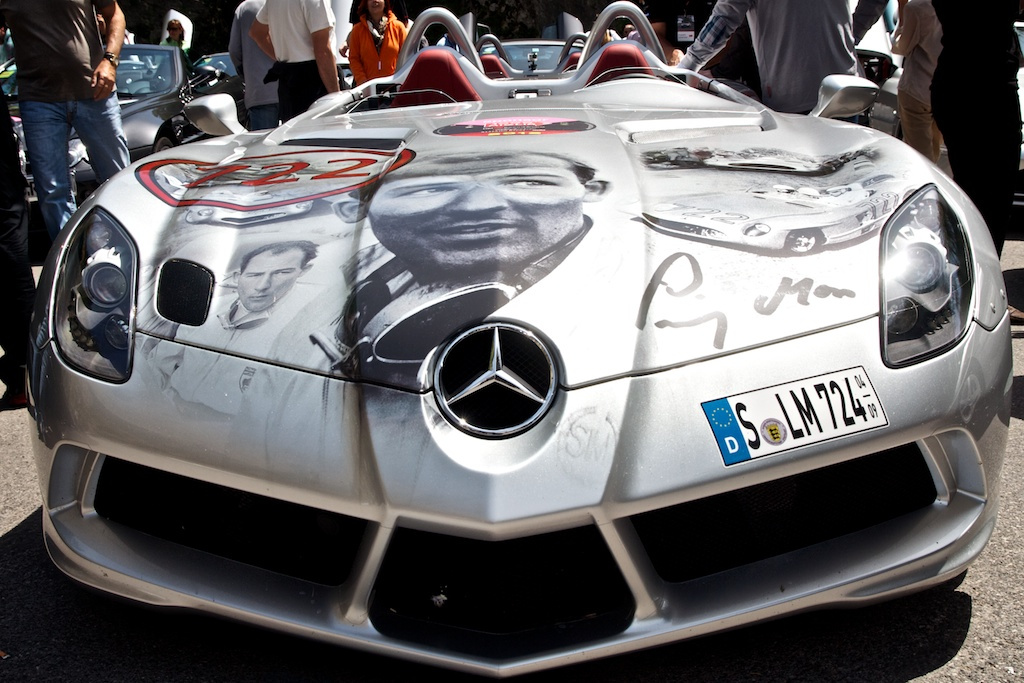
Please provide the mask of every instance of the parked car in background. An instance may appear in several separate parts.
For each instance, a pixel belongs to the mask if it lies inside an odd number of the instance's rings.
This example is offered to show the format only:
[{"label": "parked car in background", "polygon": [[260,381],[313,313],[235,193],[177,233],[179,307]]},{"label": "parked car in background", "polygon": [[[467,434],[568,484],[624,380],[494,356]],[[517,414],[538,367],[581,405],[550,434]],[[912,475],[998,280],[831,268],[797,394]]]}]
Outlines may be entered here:
[{"label": "parked car in background", "polygon": [[[244,86],[225,52],[203,57],[194,64],[190,63],[180,49],[170,46],[133,44],[123,46],[117,73],[117,90],[122,112],[122,123],[132,161],[171,147],[198,139],[204,135],[183,115],[184,105],[198,96],[223,92],[231,95],[235,102],[240,120],[245,122]],[[84,196],[96,188],[95,176],[86,157],[77,169],[79,193]]]},{"label": "parked car in background", "polygon": [[202,56],[193,62],[193,66],[196,70],[208,67],[213,68],[222,72],[229,77],[237,77],[238,74],[228,52],[219,52]]},{"label": "parked car in background", "polygon": [[12,98],[16,97],[17,80],[17,67],[14,59],[10,59],[0,65],[0,89],[8,103],[9,107],[13,107],[12,114],[16,114],[17,100]]},{"label": "parked car in background", "polygon": [[[226,53],[217,53],[203,57],[194,64],[188,62],[181,50],[172,46],[132,44],[123,46],[117,73],[117,93],[121,107],[122,123],[132,161],[137,160],[154,152],[192,141],[204,136],[183,114],[184,104],[201,95],[226,92],[234,99],[239,120],[245,121],[244,86]],[[85,146],[76,136],[69,143],[68,165],[72,170],[72,180],[79,203],[97,187],[95,174],[89,163]],[[16,61],[10,60],[0,65],[0,88],[13,117],[19,116]],[[33,214],[30,231],[31,251],[35,254],[45,253],[49,241],[36,205],[30,166],[26,169]]]}]

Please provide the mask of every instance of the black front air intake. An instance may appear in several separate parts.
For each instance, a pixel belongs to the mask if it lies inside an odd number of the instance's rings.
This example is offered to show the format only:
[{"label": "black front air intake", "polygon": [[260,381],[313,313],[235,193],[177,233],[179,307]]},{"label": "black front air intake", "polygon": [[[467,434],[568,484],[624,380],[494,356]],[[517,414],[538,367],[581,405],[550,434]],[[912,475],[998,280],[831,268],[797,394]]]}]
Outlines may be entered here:
[{"label": "black front air intake", "polygon": [[374,628],[390,637],[496,659],[568,646],[620,633],[631,624],[635,607],[634,600],[599,531],[593,526],[499,542],[467,539],[401,528],[395,531],[375,586],[370,615]]},{"label": "black front air intake", "polygon": [[326,585],[341,585],[348,578],[366,527],[366,521],[180,476],[109,457],[104,458],[93,505],[100,516],[150,535],[191,548],[303,580]]},{"label": "black front air intake", "polygon": [[658,574],[667,582],[682,582],[745,565],[856,532],[933,504],[937,495],[934,482],[919,448],[914,444],[907,445],[805,473],[634,516],[631,520]]}]

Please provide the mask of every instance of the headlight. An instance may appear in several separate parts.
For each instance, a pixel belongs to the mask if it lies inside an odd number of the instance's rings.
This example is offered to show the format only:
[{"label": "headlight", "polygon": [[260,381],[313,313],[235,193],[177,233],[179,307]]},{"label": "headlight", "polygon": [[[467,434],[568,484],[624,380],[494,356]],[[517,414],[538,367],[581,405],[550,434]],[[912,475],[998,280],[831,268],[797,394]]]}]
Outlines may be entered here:
[{"label": "headlight", "polygon": [[751,237],[761,237],[768,234],[771,230],[771,227],[763,223],[756,223],[746,227],[743,231],[744,236]]},{"label": "headlight", "polygon": [[919,191],[894,214],[883,231],[882,276],[882,331],[884,360],[891,366],[906,365],[934,355],[955,344],[965,332],[970,319],[973,277],[964,231],[956,214],[934,186],[928,186]]},{"label": "headlight", "polygon": [[126,380],[130,373],[132,357],[132,342],[137,256],[134,244],[120,225],[101,209],[94,209],[79,223],[69,241],[58,281],[53,305],[54,335],[59,350],[65,361],[82,371],[100,378],[117,382]]}]

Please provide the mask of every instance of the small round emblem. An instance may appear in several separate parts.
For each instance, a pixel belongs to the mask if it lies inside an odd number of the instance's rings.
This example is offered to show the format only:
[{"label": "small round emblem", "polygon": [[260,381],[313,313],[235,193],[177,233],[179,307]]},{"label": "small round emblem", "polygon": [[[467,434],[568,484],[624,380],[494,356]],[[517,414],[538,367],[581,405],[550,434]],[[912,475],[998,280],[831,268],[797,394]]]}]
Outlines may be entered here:
[{"label": "small round emblem", "polygon": [[441,411],[450,422],[467,433],[486,438],[502,438],[516,435],[534,426],[545,414],[554,400],[557,381],[554,358],[544,342],[533,332],[514,324],[497,322],[478,325],[458,335],[441,350],[434,372],[434,389]]}]

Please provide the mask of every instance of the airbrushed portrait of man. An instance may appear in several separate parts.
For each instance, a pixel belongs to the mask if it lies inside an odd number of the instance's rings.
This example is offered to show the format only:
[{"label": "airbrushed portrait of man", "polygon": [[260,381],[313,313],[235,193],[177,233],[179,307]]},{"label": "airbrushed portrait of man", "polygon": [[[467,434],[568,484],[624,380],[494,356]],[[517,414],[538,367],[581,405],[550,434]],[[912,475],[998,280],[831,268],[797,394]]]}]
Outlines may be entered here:
[{"label": "airbrushed portrait of man", "polygon": [[292,289],[296,282],[310,267],[310,261],[317,255],[317,245],[307,241],[289,241],[268,244],[254,249],[243,256],[237,277],[237,298],[226,311],[218,316],[224,329],[248,329],[260,326],[269,319],[274,308]]},{"label": "airbrushed portrait of man", "polygon": [[530,152],[443,156],[416,160],[383,177],[368,200],[339,202],[335,210],[345,221],[354,222],[363,216],[381,245],[362,251],[350,265],[352,288],[341,314],[332,325],[311,335],[312,340],[326,355],[332,370],[351,376],[383,380],[415,372],[427,353],[455,331],[486,317],[553,271],[580,242],[593,223],[584,210],[587,203],[600,200],[609,188],[591,167],[564,156]]},{"label": "airbrushed portrait of man", "polygon": [[[318,252],[317,244],[304,240],[269,242],[252,248],[242,254],[238,268],[226,281],[234,280],[234,295],[221,295],[223,303],[206,324],[198,326],[179,325],[173,338],[180,344],[160,342],[147,351],[159,373],[162,387],[182,414],[197,415],[208,421],[225,420],[236,414],[254,369],[245,356],[259,357],[284,329],[288,328],[309,299],[302,296],[295,303],[289,300],[301,278],[309,271]],[[207,352],[205,348],[228,350],[232,355]]]}]

